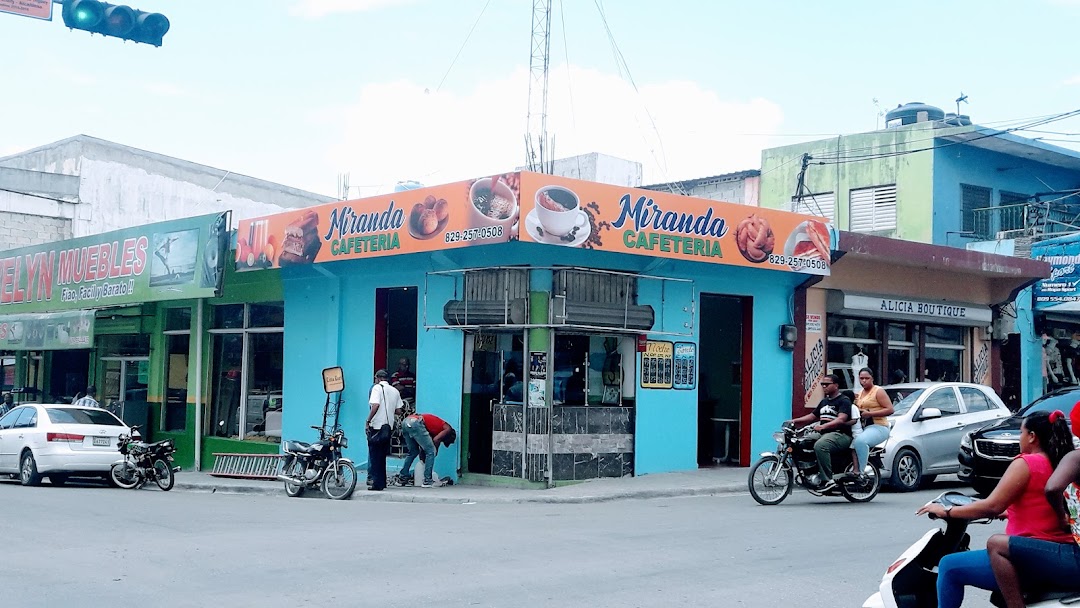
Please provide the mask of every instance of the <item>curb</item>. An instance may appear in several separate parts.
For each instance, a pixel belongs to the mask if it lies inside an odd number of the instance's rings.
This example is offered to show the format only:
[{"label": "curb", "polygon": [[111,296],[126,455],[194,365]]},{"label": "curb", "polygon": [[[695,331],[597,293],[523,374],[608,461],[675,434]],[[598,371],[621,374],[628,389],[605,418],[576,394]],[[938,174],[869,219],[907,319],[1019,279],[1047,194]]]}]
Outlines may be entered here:
[{"label": "curb", "polygon": [[[437,495],[437,489],[430,493],[415,493],[411,491],[368,492],[358,489],[350,499],[362,502],[378,502],[435,504],[585,504],[632,500],[737,494],[746,492],[746,486],[741,483],[699,487],[683,487],[616,491],[611,493],[575,496],[547,495],[539,493],[545,490],[520,490],[524,495],[503,496],[495,495],[464,496],[458,495]],[[285,496],[284,491],[276,485],[272,486],[236,485],[178,481],[173,489],[190,492],[250,495]]]}]

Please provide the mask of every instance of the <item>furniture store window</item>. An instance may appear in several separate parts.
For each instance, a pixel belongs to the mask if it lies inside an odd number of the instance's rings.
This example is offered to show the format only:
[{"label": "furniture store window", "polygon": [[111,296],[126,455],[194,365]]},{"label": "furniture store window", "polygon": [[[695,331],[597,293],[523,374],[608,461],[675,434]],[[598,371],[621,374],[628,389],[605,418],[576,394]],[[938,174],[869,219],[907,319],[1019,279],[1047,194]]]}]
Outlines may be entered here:
[{"label": "furniture store window", "polygon": [[875,371],[880,362],[882,344],[881,333],[881,323],[876,320],[829,315],[827,319],[827,363],[828,373],[836,374],[840,379],[841,390],[857,388],[857,374],[862,367],[869,367]]},{"label": "furniture store window", "polygon": [[936,326],[926,325],[924,329],[924,358],[925,364],[924,379],[930,381],[964,381],[964,361],[966,348],[965,343],[965,334],[970,330],[966,328],[954,326]]},{"label": "furniture store window", "polygon": [[186,431],[188,388],[188,376],[190,348],[191,306],[165,309],[165,343],[166,347],[165,370],[165,396],[160,417],[162,431],[181,432]]},{"label": "furniture store window", "polygon": [[851,190],[849,194],[850,210],[849,222],[850,230],[854,232],[882,232],[895,230],[897,226],[897,192],[895,184],[868,188],[864,188]]},{"label": "furniture store window", "polygon": [[284,308],[282,302],[271,303],[222,305],[213,307],[211,381],[211,403],[207,434],[222,437],[263,441],[279,441],[281,432],[283,360],[283,338]]}]

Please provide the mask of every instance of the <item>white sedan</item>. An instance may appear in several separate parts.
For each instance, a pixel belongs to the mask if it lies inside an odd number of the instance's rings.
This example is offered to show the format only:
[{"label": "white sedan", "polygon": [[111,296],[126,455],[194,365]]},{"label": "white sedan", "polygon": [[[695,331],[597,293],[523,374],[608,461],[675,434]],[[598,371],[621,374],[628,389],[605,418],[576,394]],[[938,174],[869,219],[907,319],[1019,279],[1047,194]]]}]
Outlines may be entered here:
[{"label": "white sedan", "polygon": [[15,408],[0,418],[0,474],[16,474],[23,485],[38,485],[43,476],[48,476],[52,485],[62,485],[71,476],[107,475],[112,464],[120,458],[117,444],[119,435],[131,433],[129,427],[113,414],[103,409],[56,404],[24,404]]},{"label": "white sedan", "polygon": [[979,384],[952,382],[913,382],[882,387],[893,401],[895,413],[888,418],[891,429],[889,438],[883,444],[885,448],[882,478],[888,478],[893,486],[903,491],[913,491],[940,474],[953,474],[959,471],[958,451],[961,440],[966,433],[979,429],[993,421],[1010,416],[1011,412],[991,387]]}]

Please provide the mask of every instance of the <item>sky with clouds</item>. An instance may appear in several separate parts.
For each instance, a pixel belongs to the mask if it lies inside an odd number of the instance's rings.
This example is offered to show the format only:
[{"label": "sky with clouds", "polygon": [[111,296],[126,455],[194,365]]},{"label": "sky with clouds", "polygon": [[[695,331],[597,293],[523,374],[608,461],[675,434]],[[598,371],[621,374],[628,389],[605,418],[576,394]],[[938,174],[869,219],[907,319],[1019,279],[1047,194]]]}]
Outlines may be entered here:
[{"label": "sky with clouds", "polygon": [[[528,99],[531,0],[131,0],[133,7],[165,13],[173,24],[160,49],[65,29],[57,9],[52,23],[0,13],[0,157],[81,133],[329,195],[336,195],[338,174],[349,173],[353,196],[389,191],[399,179],[437,184],[523,165]],[[558,157],[595,151],[642,162],[647,184],[759,167],[761,148],[873,129],[884,124],[878,113],[907,101],[924,101],[954,112],[961,91],[970,97],[961,110],[983,125],[1080,109],[1080,65],[1075,60],[1075,25],[1080,19],[1080,0],[866,2],[862,0],[745,2],[705,0],[552,0],[548,129]],[[1039,127],[1055,133],[1020,133],[1080,150],[1080,118]]]}]

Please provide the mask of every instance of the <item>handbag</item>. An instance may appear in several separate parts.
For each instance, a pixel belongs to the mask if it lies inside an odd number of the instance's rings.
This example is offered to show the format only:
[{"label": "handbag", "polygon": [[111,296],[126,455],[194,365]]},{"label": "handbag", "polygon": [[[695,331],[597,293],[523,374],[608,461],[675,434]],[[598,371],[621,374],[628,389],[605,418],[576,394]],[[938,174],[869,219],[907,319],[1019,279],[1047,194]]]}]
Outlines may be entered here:
[{"label": "handbag", "polygon": [[387,412],[388,406],[386,399],[385,389],[381,388],[383,396],[381,407],[384,417],[385,423],[376,430],[369,425],[365,428],[368,440],[374,443],[387,442],[391,439],[392,429],[389,416]]}]

